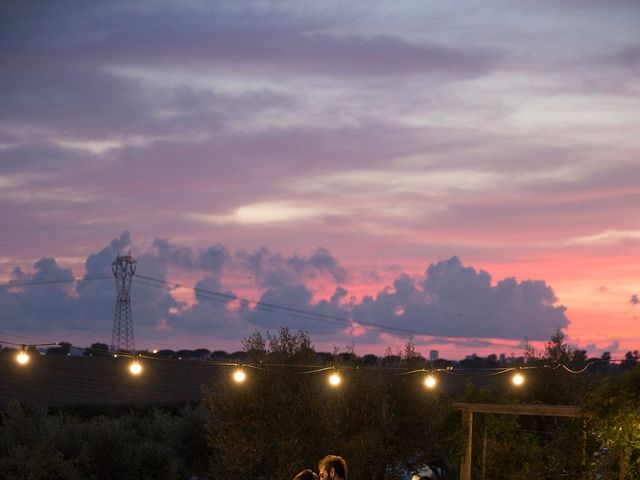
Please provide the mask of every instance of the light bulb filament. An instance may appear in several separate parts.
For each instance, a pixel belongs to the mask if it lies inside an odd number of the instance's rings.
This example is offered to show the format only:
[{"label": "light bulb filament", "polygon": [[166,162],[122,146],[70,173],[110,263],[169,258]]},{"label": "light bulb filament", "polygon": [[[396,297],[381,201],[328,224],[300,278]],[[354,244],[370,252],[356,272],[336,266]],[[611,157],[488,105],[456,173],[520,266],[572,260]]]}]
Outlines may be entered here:
[{"label": "light bulb filament", "polygon": [[246,374],[242,368],[238,368],[234,371],[233,376],[233,378],[236,383],[243,383],[246,379]]}]

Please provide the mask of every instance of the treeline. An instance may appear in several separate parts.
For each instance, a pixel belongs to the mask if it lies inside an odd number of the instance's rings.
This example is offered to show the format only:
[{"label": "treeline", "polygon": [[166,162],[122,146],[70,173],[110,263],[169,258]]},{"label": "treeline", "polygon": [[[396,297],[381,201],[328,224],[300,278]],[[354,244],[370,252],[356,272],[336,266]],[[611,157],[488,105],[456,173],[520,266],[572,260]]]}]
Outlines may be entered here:
[{"label": "treeline", "polygon": [[[403,351],[399,350],[393,352],[389,347],[383,356],[368,354],[359,357],[352,352],[333,353],[325,352],[315,352],[314,363],[331,364],[337,361],[364,366],[383,366],[398,365],[408,358],[412,358],[412,364],[433,369],[443,369],[449,367],[464,369],[485,369],[523,365],[536,365],[541,360],[550,360],[557,363],[570,364],[581,369],[589,363],[589,373],[605,371],[609,373],[631,369],[640,363],[640,351],[627,351],[623,359],[612,359],[610,352],[605,352],[599,357],[588,358],[585,350],[570,348],[564,344],[564,334],[559,330],[551,339],[547,347],[555,343],[561,345],[554,348],[566,349],[564,356],[552,350],[548,354],[541,352],[542,356],[538,356],[532,347],[526,345],[524,355],[518,357],[493,354],[483,357],[472,354],[461,360],[440,359],[433,361],[429,361],[416,351],[413,344],[407,343]],[[146,356],[166,359],[226,361],[244,363],[249,362],[250,354],[245,350],[230,352],[222,350],[210,350],[205,348],[172,350],[172,349],[149,350],[139,351]],[[86,356],[112,355],[108,344],[97,342],[85,348],[74,348],[70,342],[59,342],[54,346],[47,347],[42,353],[50,355],[82,354]],[[16,351],[15,346],[0,348],[0,354],[9,354]],[[34,346],[27,346],[29,351],[34,354],[40,353]]]},{"label": "treeline", "polygon": [[177,410],[110,411],[49,410],[12,405],[3,410],[0,420],[0,478],[48,479],[109,478],[187,479],[193,476],[210,479],[289,479],[302,468],[313,467],[327,453],[341,454],[350,462],[350,480],[401,480],[424,464],[448,475],[443,478],[457,478],[463,440],[459,413],[451,405],[456,402],[580,404],[591,416],[586,419],[492,415],[474,416],[474,478],[498,479],[567,479],[616,478],[625,479],[640,478],[640,367],[627,364],[625,373],[612,375],[607,369],[578,373],[587,363],[582,352],[568,346],[561,332],[552,337],[543,352],[525,351],[526,372],[526,383],[518,389],[510,384],[508,374],[473,376],[442,372],[435,390],[424,389],[421,370],[426,362],[409,343],[404,351],[365,365],[364,358],[349,354],[333,356],[330,364],[342,368],[344,382],[336,389],[326,383],[326,371],[311,372],[297,365],[318,365],[318,371],[326,367],[313,349],[308,334],[282,329],[274,335],[256,333],[244,340],[246,362],[259,368],[249,368],[247,381],[238,385],[226,374],[205,387],[202,404]]},{"label": "treeline", "polygon": [[[547,347],[559,339],[561,348],[568,349],[563,356],[551,350],[548,355],[541,351],[542,356],[537,355],[532,347],[526,345],[524,355],[518,357],[493,354],[483,357],[472,354],[461,360],[440,359],[432,361],[426,359],[416,351],[413,344],[407,343],[403,351],[399,350],[393,352],[389,347],[383,356],[368,354],[359,357],[352,352],[333,353],[325,352],[315,352],[314,363],[323,364],[331,364],[337,361],[364,366],[390,366],[402,364],[407,358],[411,358],[414,365],[419,365],[425,368],[440,369],[451,367],[462,369],[486,369],[503,367],[539,364],[540,360],[550,360],[557,363],[570,364],[581,369],[589,363],[589,373],[604,372],[612,373],[631,369],[640,363],[640,350],[627,351],[623,359],[612,359],[610,352],[605,352],[599,357],[587,357],[585,350],[574,349],[564,345],[564,334],[559,330],[551,339]],[[245,350],[230,352],[222,350],[210,350],[206,348],[172,350],[168,349],[138,351],[146,356],[166,359],[227,361],[247,364],[251,355]],[[98,342],[92,343],[90,347],[74,348],[70,342],[60,342],[41,351],[47,355],[58,355],[81,354],[87,356],[96,356],[112,354],[107,344]],[[11,354],[17,350],[15,346],[4,347],[0,346],[0,354]],[[29,352],[35,354],[42,353],[32,346],[26,346]]]}]

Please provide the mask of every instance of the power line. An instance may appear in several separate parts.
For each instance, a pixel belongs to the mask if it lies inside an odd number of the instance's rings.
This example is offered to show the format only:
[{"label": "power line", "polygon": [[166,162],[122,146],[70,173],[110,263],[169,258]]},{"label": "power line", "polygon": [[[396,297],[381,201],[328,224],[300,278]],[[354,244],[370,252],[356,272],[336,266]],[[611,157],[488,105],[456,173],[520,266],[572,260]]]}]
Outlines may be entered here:
[{"label": "power line", "polygon": [[[327,323],[344,325],[346,327],[352,327],[354,323],[360,325],[378,330],[409,335],[438,337],[439,335],[433,333],[361,320],[352,319],[330,314],[325,314],[288,306],[281,305],[263,301],[250,299],[231,294],[211,290],[193,286],[187,286],[170,281],[137,274],[136,278],[148,281],[144,285],[173,288],[188,288],[200,294],[209,299],[226,303],[237,301],[247,304],[255,305],[259,309],[277,313],[285,313]],[[423,307],[424,311],[456,317],[465,317],[477,319],[478,316]],[[525,323],[521,321],[501,319],[497,317],[484,317],[507,322]]]},{"label": "power line", "polygon": [[[331,314],[314,312],[294,307],[241,297],[230,293],[225,293],[194,286],[186,286],[179,283],[139,274],[135,274],[135,280],[143,285],[159,288],[187,288],[199,293],[202,297],[225,304],[235,301],[248,305],[253,305],[260,310],[270,312],[305,318],[330,324],[352,327],[356,324],[376,330],[411,336],[424,336],[437,337],[441,335],[430,332],[388,325],[362,320],[358,320]],[[84,281],[105,280],[113,277],[105,274],[103,275],[87,276],[81,279],[45,279],[21,281],[14,281],[0,285],[5,288],[66,283],[77,283]],[[420,308],[425,312],[448,316],[447,321],[457,320],[463,317],[473,319],[485,318],[512,323],[527,323],[523,320],[502,318],[483,315],[475,315],[432,308],[424,305]]]},{"label": "power line", "polygon": [[[293,307],[285,306],[257,300],[250,299],[231,294],[227,294],[193,286],[187,287],[177,283],[141,275],[135,277],[155,282],[176,288],[188,288],[206,296],[209,295],[213,297],[212,299],[224,299],[225,303],[232,301],[239,301],[246,304],[251,304],[261,309],[278,313],[291,314],[308,318],[326,323],[339,324],[349,327],[354,323],[380,330],[389,331],[412,335],[418,335],[433,336],[433,334],[399,327],[388,326],[371,322],[357,320],[353,320],[343,317],[333,315],[314,312]],[[146,284],[152,286],[152,283]]]},{"label": "power line", "polygon": [[114,277],[105,274],[105,275],[86,276],[80,279],[72,278],[63,278],[41,279],[34,280],[12,281],[6,283],[0,284],[0,288],[7,288],[28,286],[49,285],[53,284],[76,283],[84,281],[90,281],[110,279]]},{"label": "power line", "polygon": [[[337,361],[326,363],[322,365],[318,363],[312,364],[275,363],[263,362],[254,363],[239,361],[224,361],[208,359],[191,359],[185,360],[161,357],[155,354],[147,352],[112,352],[100,349],[81,347],[73,347],[76,351],[81,351],[89,355],[98,354],[106,356],[130,358],[136,361],[139,359],[166,362],[176,362],[224,367],[243,367],[270,372],[275,368],[283,368],[306,369],[301,374],[312,374],[330,370],[349,371],[354,371],[368,367],[365,365],[340,365]],[[526,370],[545,370],[550,365],[526,366],[517,366],[474,368],[469,369],[461,367],[431,368],[411,369],[407,367],[397,367],[378,364],[370,367],[381,371],[404,370],[397,375],[426,374],[442,374],[475,378],[480,377],[489,377],[510,372],[522,372]],[[10,342],[0,339],[0,344],[4,344],[19,347],[24,351],[27,347],[44,346],[60,346],[59,342],[32,344]],[[579,371],[568,368],[565,364],[557,364],[554,369],[561,367],[570,374],[582,374],[591,366],[601,362],[590,361]]]}]

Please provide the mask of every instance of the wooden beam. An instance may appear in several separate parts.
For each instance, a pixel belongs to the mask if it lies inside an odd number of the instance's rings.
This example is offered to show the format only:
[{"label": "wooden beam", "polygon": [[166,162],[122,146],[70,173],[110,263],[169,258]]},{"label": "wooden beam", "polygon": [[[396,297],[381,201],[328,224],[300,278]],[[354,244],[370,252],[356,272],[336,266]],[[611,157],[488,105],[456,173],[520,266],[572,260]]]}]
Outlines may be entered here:
[{"label": "wooden beam", "polygon": [[580,406],[556,405],[524,404],[494,404],[472,403],[454,403],[453,407],[463,412],[476,413],[506,414],[519,415],[551,416],[566,417],[583,417],[590,416],[589,412],[584,412]]}]

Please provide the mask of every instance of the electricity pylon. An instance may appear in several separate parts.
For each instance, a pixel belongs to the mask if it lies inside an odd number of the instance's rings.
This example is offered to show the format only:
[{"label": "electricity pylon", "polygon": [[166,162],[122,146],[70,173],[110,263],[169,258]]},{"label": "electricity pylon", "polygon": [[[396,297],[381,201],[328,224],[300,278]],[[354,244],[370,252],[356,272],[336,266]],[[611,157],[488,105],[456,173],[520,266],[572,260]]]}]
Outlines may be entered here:
[{"label": "electricity pylon", "polygon": [[118,255],[112,264],[112,269],[116,282],[116,302],[113,329],[111,347],[111,351],[125,351],[134,352],[135,348],[133,326],[131,303],[131,291],[132,279],[136,269],[136,262],[129,251],[129,254],[125,256]]}]

